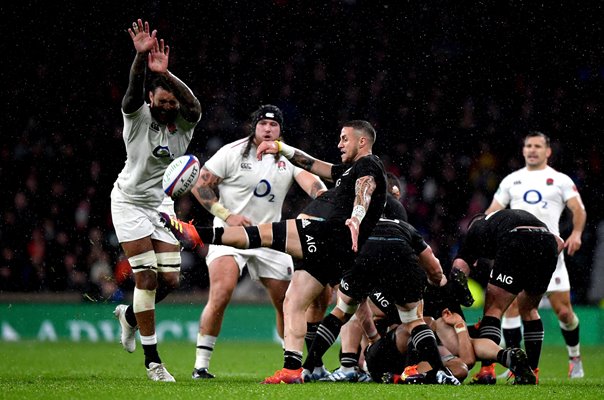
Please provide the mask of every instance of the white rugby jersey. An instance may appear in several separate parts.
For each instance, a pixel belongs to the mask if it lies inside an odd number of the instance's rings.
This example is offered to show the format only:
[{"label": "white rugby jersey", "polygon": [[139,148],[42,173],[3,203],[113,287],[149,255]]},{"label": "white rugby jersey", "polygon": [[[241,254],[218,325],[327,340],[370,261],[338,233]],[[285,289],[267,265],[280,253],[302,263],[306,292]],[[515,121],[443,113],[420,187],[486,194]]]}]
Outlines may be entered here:
[{"label": "white rugby jersey", "polygon": [[579,195],[576,186],[570,177],[548,166],[545,169],[530,171],[525,167],[510,174],[502,180],[498,189],[494,196],[495,200],[504,206],[510,205],[510,209],[520,209],[530,212],[546,224],[551,232],[559,235],[559,220],[568,200]]},{"label": "white rugby jersey", "polygon": [[144,204],[154,207],[160,206],[165,196],[161,183],[164,172],[171,161],[180,156],[184,155],[191,140],[196,123],[191,123],[185,120],[179,113],[174,124],[162,125],[152,118],[149,104],[144,103],[139,109],[131,114],[126,114],[122,111],[124,123],[123,136],[127,154],[125,165],[114,184],[115,188],[121,192],[130,201],[137,204]]},{"label": "white rugby jersey", "polygon": [[[288,159],[281,155],[275,163],[275,155],[264,155],[261,161],[257,160],[256,153],[256,147],[253,143],[248,155],[245,159],[242,154],[248,142],[248,137],[228,144],[223,147],[204,164],[205,168],[223,180],[218,186],[220,203],[234,213],[246,216],[255,224],[280,221],[283,203],[294,179],[303,170],[291,164]],[[228,226],[225,222],[215,216],[213,226]]]}]

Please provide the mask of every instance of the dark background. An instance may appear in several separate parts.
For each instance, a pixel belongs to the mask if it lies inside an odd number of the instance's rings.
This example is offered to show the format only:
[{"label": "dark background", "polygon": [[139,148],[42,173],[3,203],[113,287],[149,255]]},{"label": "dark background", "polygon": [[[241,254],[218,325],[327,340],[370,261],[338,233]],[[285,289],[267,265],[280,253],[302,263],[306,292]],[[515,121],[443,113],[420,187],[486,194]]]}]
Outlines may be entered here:
[{"label": "dark background", "polygon": [[[170,70],[186,82],[200,99],[204,112],[189,150],[204,161],[223,144],[248,134],[248,114],[264,102],[278,105],[285,112],[285,140],[320,158],[337,163],[338,124],[349,119],[367,119],[378,129],[376,150],[390,171],[401,177],[410,221],[419,228],[446,266],[455,252],[467,216],[486,209],[501,178],[523,165],[520,142],[529,129],[538,129],[551,136],[555,153],[551,165],[574,178],[589,212],[582,251],[569,261],[574,302],[587,303],[597,223],[604,219],[602,184],[602,88],[604,81],[602,10],[595,2],[551,4],[528,1],[347,1],[273,1],[194,1],[64,2],[27,1],[1,5],[0,45],[2,113],[0,151],[1,214],[0,227],[0,291],[77,292],[90,299],[118,299],[131,283],[120,274],[125,264],[111,226],[109,192],[125,160],[120,105],[135,52],[126,30],[137,17],[147,21],[171,47]],[[187,254],[183,264],[183,290],[203,289],[207,284],[205,266],[199,254]],[[190,198],[178,202],[179,216],[209,223],[208,214]],[[295,188],[283,216],[293,216],[309,201]],[[565,217],[563,231],[570,225]]]}]

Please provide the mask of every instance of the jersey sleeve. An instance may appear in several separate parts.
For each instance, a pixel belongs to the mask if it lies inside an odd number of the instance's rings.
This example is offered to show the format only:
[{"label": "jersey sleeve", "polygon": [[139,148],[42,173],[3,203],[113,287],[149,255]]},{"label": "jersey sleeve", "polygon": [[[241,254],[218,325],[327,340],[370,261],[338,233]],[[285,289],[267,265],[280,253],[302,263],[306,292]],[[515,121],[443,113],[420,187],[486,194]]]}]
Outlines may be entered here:
[{"label": "jersey sleeve", "polygon": [[205,162],[204,167],[216,176],[222,179],[226,179],[229,175],[228,166],[229,165],[228,160],[229,156],[232,152],[224,146],[220,149],[209,159]]},{"label": "jersey sleeve", "polygon": [[184,118],[181,113],[178,113],[177,117],[175,122],[181,132],[185,135],[186,135],[187,140],[192,140],[194,129],[197,124],[199,120],[199,119],[195,122],[190,122],[184,119]]},{"label": "jersey sleeve", "polygon": [[576,186],[570,177],[564,174],[560,174],[561,181],[560,188],[563,200],[565,203],[572,198],[579,196],[578,190]]},{"label": "jersey sleeve", "polygon": [[144,124],[146,119],[149,118],[150,120],[150,111],[148,111],[148,105],[144,102],[137,110],[131,113],[125,113],[123,109],[122,110],[123,121],[124,121],[123,137],[127,143],[131,143],[134,139],[137,136],[144,132],[146,133],[146,130],[139,128]]},{"label": "jersey sleeve", "polygon": [[372,176],[376,178],[376,182],[378,181],[378,177],[383,174],[383,172],[378,164],[370,157],[362,157],[358,162],[358,172],[357,176],[359,177],[368,176]]},{"label": "jersey sleeve", "polygon": [[421,234],[416,230],[412,228],[411,233],[411,246],[414,252],[418,255],[424,251],[428,246]]},{"label": "jersey sleeve", "polygon": [[494,199],[500,204],[505,207],[507,207],[511,200],[510,190],[512,183],[512,179],[511,175],[506,176],[500,183],[499,187],[494,195]]},{"label": "jersey sleeve", "polygon": [[288,169],[289,167],[293,172],[293,176],[294,178],[298,176],[302,171],[304,171],[303,169],[294,165],[285,157],[281,156],[281,159],[285,161],[288,165]]}]

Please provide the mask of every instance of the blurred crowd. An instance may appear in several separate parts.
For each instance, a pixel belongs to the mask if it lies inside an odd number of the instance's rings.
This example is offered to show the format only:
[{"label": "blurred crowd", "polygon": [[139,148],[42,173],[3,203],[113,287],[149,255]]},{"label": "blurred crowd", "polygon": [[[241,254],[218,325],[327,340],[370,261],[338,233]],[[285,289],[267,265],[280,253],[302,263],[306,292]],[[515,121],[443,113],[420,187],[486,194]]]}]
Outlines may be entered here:
[{"label": "blurred crowd", "polygon": [[[285,113],[284,140],[322,159],[338,163],[338,124],[349,119],[368,119],[379,131],[375,150],[388,170],[401,178],[403,198],[411,223],[419,229],[445,265],[451,261],[468,217],[487,208],[501,178],[523,165],[520,142],[529,129],[541,130],[552,138],[554,153],[551,165],[572,177],[581,192],[589,216],[582,251],[568,262],[575,303],[593,302],[589,295],[598,223],[604,219],[602,183],[602,126],[604,66],[600,58],[602,44],[588,34],[590,21],[599,23],[589,10],[558,8],[545,20],[538,7],[518,4],[513,9],[485,9],[485,5],[466,9],[454,2],[437,1],[428,6],[390,2],[328,1],[310,7],[285,0],[275,0],[220,6],[220,2],[190,4],[181,10],[175,4],[155,2],[153,12],[142,12],[136,3],[120,6],[119,18],[111,19],[112,6],[72,9],[54,28],[52,40],[40,40],[31,34],[9,55],[6,64],[17,67],[3,73],[8,115],[4,118],[0,146],[0,183],[4,189],[0,211],[0,291],[75,292],[90,300],[117,301],[132,288],[128,265],[116,240],[111,221],[109,192],[125,160],[120,107],[134,53],[125,28],[136,17],[147,19],[171,47],[171,70],[190,85],[202,103],[203,115],[189,150],[203,162],[224,144],[249,133],[248,114],[263,102],[277,104]],[[206,288],[208,279],[202,253],[184,253],[182,291]],[[210,215],[189,196],[177,201],[178,217],[210,224]],[[294,216],[309,200],[294,187],[284,210],[284,217]],[[52,12],[53,4],[40,4],[28,17],[35,21]],[[77,15],[89,21],[78,34]],[[15,25],[15,35],[24,33]]]}]

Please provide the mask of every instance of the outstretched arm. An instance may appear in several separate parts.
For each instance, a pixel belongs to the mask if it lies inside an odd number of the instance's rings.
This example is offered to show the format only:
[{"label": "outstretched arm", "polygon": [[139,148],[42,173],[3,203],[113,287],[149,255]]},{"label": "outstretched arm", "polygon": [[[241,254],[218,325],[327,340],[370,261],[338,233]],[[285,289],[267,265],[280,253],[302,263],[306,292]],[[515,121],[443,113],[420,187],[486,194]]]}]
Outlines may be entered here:
[{"label": "outstretched arm", "polygon": [[132,40],[136,51],[136,55],[133,62],[130,70],[128,87],[122,101],[122,108],[125,113],[130,114],[137,110],[144,103],[144,91],[145,69],[148,53],[156,46],[157,42],[156,35],[157,31],[153,30],[151,34],[148,22],[143,23],[141,19],[136,20],[138,21],[132,23],[132,27],[127,30]]},{"label": "outstretched arm", "polygon": [[332,182],[331,169],[333,164],[322,161],[314,158],[302,151],[296,148],[279,141],[264,141],[258,146],[257,153],[258,160],[260,160],[264,154],[282,154],[287,158],[295,165],[312,173],[328,181]]},{"label": "outstretched arm", "polygon": [[373,176],[368,175],[359,178],[356,180],[355,189],[355,199],[352,213],[350,218],[346,220],[345,225],[349,227],[351,233],[352,243],[352,248],[354,252],[358,252],[358,236],[361,223],[369,207],[371,201],[371,197],[377,185]]},{"label": "outstretched arm", "polygon": [[232,213],[219,202],[216,193],[218,186],[223,179],[213,174],[207,169],[204,166],[201,171],[200,176],[192,191],[193,195],[204,208],[213,215],[221,219],[231,226],[252,226],[252,221],[247,217]]}]

